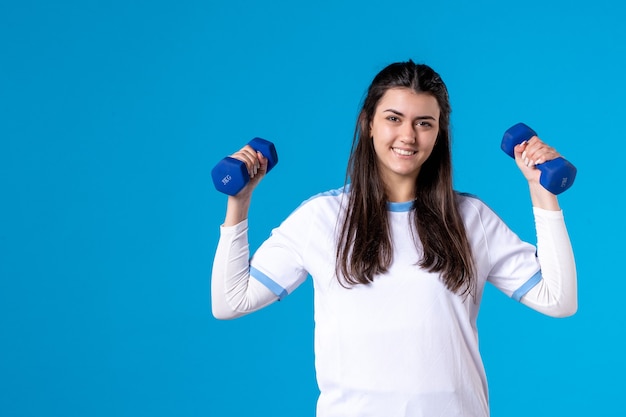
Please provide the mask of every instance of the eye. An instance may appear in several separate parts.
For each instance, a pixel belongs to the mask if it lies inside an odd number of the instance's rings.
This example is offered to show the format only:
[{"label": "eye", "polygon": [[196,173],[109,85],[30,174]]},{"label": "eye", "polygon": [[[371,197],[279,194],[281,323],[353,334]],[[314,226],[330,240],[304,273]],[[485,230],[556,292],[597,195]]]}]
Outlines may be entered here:
[{"label": "eye", "polygon": [[416,122],[416,125],[422,127],[432,127],[432,124],[429,122],[424,120],[420,120]]},{"label": "eye", "polygon": [[394,116],[387,116],[386,119],[393,122],[398,122],[400,119],[398,117]]}]

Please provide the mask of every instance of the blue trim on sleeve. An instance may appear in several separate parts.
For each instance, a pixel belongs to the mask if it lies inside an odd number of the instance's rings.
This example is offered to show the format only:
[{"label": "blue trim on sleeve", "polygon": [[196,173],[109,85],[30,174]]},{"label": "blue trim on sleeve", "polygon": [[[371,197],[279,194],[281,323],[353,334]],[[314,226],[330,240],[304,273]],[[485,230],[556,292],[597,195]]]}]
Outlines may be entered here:
[{"label": "blue trim on sleeve", "polygon": [[251,276],[260,282],[276,295],[278,296],[280,302],[284,297],[288,295],[287,291],[269,277],[258,270],[256,268],[250,267],[250,272]]},{"label": "blue trim on sleeve", "polygon": [[543,279],[542,276],[541,270],[540,270],[534,275],[519,288],[512,294],[511,298],[519,302],[524,295],[526,294]]}]

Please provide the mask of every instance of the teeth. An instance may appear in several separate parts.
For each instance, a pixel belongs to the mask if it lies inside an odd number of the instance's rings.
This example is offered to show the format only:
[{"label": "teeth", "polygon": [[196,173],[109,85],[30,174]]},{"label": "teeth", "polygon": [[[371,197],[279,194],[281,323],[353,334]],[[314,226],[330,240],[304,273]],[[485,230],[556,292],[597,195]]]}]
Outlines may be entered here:
[{"label": "teeth", "polygon": [[416,151],[409,151],[396,148],[393,148],[394,152],[395,152],[399,154],[404,156],[408,156],[412,155],[416,153]]}]

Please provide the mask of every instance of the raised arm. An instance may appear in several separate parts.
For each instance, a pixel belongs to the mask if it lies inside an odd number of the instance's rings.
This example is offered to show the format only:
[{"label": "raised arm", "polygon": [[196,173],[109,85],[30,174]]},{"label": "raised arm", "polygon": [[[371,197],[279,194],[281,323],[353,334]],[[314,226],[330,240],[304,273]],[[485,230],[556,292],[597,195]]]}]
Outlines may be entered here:
[{"label": "raised arm", "polygon": [[264,176],[267,170],[267,159],[260,153],[254,150],[247,144],[242,150],[230,156],[245,162],[251,179],[242,190],[235,196],[228,196],[227,208],[224,222],[220,229],[220,238],[214,259],[211,283],[211,292],[212,314],[219,319],[232,319],[257,310],[277,300],[277,296],[259,282],[250,278],[250,255],[248,241],[248,214],[253,190]]},{"label": "raised arm", "polygon": [[556,150],[542,142],[538,137],[534,135],[530,140],[515,147],[515,159],[519,168],[528,181],[535,220],[537,236],[537,254],[541,268],[543,279],[527,293],[523,297],[520,301],[524,304],[542,313],[555,317],[565,317],[573,315],[577,309],[577,282],[576,269],[573,251],[562,213],[556,196],[545,189],[539,182],[540,172],[535,165],[554,159],[560,156]]}]

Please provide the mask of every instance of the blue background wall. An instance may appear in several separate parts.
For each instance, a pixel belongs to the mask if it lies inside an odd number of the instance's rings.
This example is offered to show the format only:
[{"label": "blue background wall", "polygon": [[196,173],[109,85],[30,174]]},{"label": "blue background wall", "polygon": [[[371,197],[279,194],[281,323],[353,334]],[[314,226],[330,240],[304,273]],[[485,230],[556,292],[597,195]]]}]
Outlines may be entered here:
[{"label": "blue background wall", "polygon": [[0,416],[313,416],[317,392],[314,377],[312,343],[312,294],[310,281],[282,302],[237,321],[219,322],[210,315],[209,278],[226,200],[209,181],[212,165],[257,135],[275,141],[281,162],[258,188],[251,217],[251,244],[256,247],[281,220],[309,195],[342,185],[355,116],[366,86],[377,71],[392,61],[411,59],[430,64],[441,73],[451,92],[456,187],[484,198],[523,238],[535,242],[527,186],[511,160],[498,147],[504,130],[520,120],[530,124],[580,169],[575,186],[560,198],[576,254],[579,274],[580,306],[577,316],[560,320],[543,317],[488,288],[480,315],[481,345],[489,377],[493,416],[551,416],[626,415],[624,376],[626,369],[622,298],[624,233],[622,184],[623,176],[626,35],[621,2],[600,0],[590,3],[527,0],[523,2],[441,0],[436,2],[325,1],[303,4],[275,1],[25,1],[0,3]]}]

